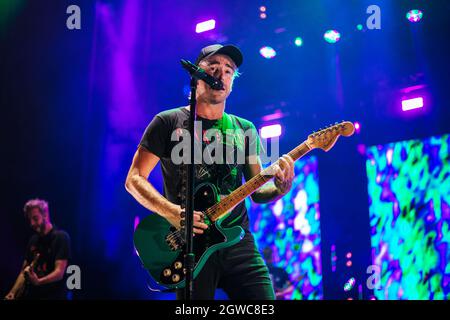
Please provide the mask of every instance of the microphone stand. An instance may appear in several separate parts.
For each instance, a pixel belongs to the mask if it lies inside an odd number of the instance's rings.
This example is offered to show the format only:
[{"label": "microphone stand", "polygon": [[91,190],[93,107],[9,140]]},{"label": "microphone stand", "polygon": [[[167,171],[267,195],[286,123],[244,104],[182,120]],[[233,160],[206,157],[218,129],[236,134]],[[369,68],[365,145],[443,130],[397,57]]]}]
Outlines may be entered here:
[{"label": "microphone stand", "polygon": [[195,129],[194,125],[196,116],[196,89],[198,80],[191,76],[190,88],[191,86],[190,105],[189,127],[190,139],[190,161],[187,166],[187,192],[185,210],[185,241],[186,245],[185,262],[186,271],[184,297],[185,301],[191,301],[193,294],[193,275],[195,260],[195,255],[193,249],[193,227],[194,195],[194,176],[195,172],[194,159]]},{"label": "microphone stand", "polygon": [[182,66],[190,73],[191,77],[190,88],[191,86],[190,105],[189,127],[190,139],[190,162],[187,166],[187,188],[185,203],[185,250],[185,265],[186,271],[184,297],[187,301],[191,300],[193,295],[193,276],[195,261],[193,234],[193,223],[194,217],[193,213],[194,209],[194,183],[195,167],[194,163],[195,139],[195,129],[194,125],[196,116],[196,93],[198,78],[204,81],[213,89],[223,89],[223,83],[219,80],[208,74],[202,69],[188,61],[182,59],[181,62]]}]

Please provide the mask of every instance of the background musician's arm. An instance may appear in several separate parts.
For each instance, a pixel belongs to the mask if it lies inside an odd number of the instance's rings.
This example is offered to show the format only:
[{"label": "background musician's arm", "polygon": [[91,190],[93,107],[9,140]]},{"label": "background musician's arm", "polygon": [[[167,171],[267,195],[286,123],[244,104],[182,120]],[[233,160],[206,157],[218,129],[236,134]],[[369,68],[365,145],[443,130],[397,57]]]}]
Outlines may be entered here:
[{"label": "background musician's arm", "polygon": [[40,278],[39,279],[33,270],[25,270],[25,274],[26,273],[28,278],[33,285],[38,286],[43,285],[61,280],[62,279],[63,279],[68,262],[68,260],[56,260],[55,263],[55,268],[52,272],[47,275]]},{"label": "background musician's arm", "polygon": [[25,281],[24,270],[27,265],[27,261],[25,260],[22,265],[21,270],[12,288],[9,292],[5,297],[5,299],[10,300],[12,300],[16,298],[16,294],[20,287],[21,288],[22,287]]}]

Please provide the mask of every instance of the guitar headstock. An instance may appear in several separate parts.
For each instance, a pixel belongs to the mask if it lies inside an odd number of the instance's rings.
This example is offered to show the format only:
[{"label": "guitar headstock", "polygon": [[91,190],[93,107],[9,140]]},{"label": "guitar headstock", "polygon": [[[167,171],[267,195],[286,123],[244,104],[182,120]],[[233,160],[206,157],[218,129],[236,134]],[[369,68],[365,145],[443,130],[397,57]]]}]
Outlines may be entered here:
[{"label": "guitar headstock", "polygon": [[347,137],[353,135],[355,129],[353,123],[348,121],[342,121],[342,122],[331,125],[312,134],[308,136],[307,143],[310,148],[319,148],[325,151],[329,151],[334,145],[339,137],[339,136],[343,136]]}]

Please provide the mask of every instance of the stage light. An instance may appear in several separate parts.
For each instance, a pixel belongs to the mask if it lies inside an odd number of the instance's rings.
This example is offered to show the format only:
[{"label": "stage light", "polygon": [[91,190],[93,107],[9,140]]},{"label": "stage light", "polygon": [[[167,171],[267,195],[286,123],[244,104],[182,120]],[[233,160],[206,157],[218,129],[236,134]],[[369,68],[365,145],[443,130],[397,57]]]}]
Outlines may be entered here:
[{"label": "stage light", "polygon": [[296,37],[294,41],[295,45],[298,47],[302,46],[303,45],[303,41],[301,37]]},{"label": "stage light", "polygon": [[265,13],[261,13],[260,16],[261,19],[265,19],[267,16],[267,14]]},{"label": "stage light", "polygon": [[281,125],[277,124],[274,125],[264,126],[260,129],[260,133],[261,137],[262,138],[266,139],[280,136],[282,132],[282,128]]},{"label": "stage light", "polygon": [[358,122],[354,122],[354,125],[356,133],[359,134],[361,129],[361,124]]},{"label": "stage light", "polygon": [[329,30],[325,32],[324,37],[325,41],[326,41],[333,44],[339,41],[341,37],[341,35],[338,31],[334,30]]},{"label": "stage light", "polygon": [[264,58],[269,59],[274,58],[276,55],[276,51],[272,48],[268,46],[264,46],[266,47],[262,47],[259,52]]},{"label": "stage light", "polygon": [[210,20],[198,23],[196,26],[196,33],[201,33],[206,31],[211,30],[215,28],[215,23],[217,22],[213,19]]},{"label": "stage light", "polygon": [[358,29],[356,30],[362,31],[363,29],[363,25],[362,24],[358,24],[356,28]]},{"label": "stage light", "polygon": [[266,7],[264,6],[260,6],[259,10],[262,12],[265,12],[266,11]]},{"label": "stage light", "polygon": [[420,10],[414,9],[416,10],[410,10],[406,15],[406,17],[410,22],[415,23],[419,22],[422,18],[423,16],[423,12]]},{"label": "stage light", "polygon": [[353,288],[356,282],[355,278],[353,277],[351,278],[345,283],[344,287],[344,291],[348,292],[349,291]]},{"label": "stage light", "polygon": [[352,253],[350,252],[349,251],[346,255],[346,258],[349,259],[352,257]]},{"label": "stage light", "polygon": [[350,260],[346,262],[346,266],[349,267],[353,266],[352,265],[352,260],[351,262]]},{"label": "stage light", "polygon": [[423,97],[419,97],[415,98],[406,100],[402,100],[402,109],[403,111],[407,111],[424,107],[424,102]]}]

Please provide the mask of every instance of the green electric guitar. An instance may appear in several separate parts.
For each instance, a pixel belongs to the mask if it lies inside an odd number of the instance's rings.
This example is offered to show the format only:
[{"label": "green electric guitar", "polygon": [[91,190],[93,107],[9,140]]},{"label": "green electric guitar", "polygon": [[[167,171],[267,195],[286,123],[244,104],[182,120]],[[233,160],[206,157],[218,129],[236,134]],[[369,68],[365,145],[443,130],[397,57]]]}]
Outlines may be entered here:
[{"label": "green electric guitar", "polygon": [[[273,178],[271,171],[277,161],[228,195],[221,199],[214,185],[207,183],[197,185],[194,194],[194,209],[205,214],[205,222],[210,224],[209,228],[202,234],[197,234],[194,238],[194,250],[195,256],[194,279],[195,279],[212,253],[216,251],[233,245],[239,242],[244,236],[244,231],[240,226],[228,227],[221,225],[234,207],[267,182]],[[184,238],[180,231],[171,226],[168,221],[157,214],[151,214],[141,221],[134,232],[134,244],[141,261],[151,276],[159,285],[171,289],[185,287],[185,270],[184,265],[185,245]],[[307,140],[288,153],[295,162],[312,150],[318,148],[328,151],[332,148],[340,136],[351,136],[354,132],[354,127],[351,122],[345,121],[325,128],[308,136]]]}]

